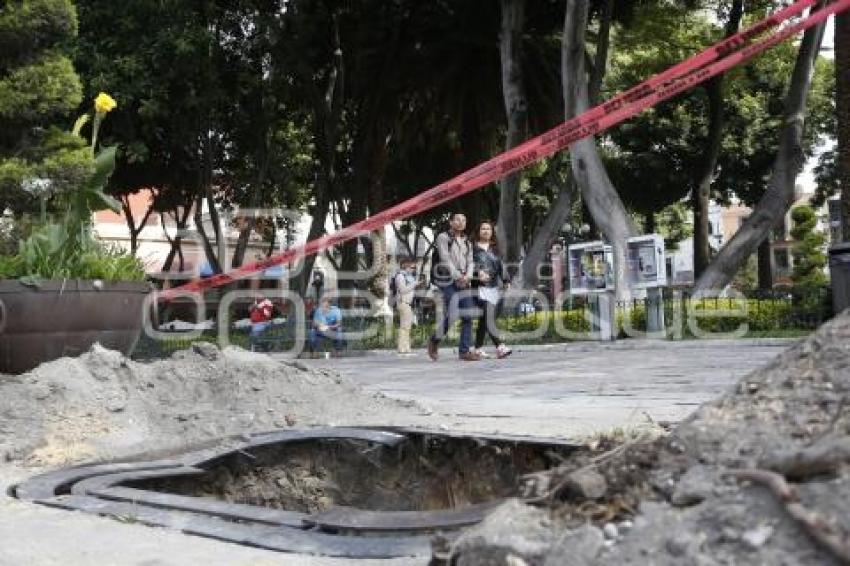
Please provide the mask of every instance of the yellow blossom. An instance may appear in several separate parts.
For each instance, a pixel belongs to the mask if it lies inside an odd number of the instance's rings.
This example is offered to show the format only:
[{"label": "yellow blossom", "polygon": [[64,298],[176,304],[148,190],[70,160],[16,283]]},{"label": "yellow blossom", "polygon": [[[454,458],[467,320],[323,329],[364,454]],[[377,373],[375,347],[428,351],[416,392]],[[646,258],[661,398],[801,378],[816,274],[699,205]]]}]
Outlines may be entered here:
[{"label": "yellow blossom", "polygon": [[114,109],[117,105],[116,101],[112,97],[105,93],[101,91],[95,99],[95,109],[98,114],[105,114],[109,112]]}]

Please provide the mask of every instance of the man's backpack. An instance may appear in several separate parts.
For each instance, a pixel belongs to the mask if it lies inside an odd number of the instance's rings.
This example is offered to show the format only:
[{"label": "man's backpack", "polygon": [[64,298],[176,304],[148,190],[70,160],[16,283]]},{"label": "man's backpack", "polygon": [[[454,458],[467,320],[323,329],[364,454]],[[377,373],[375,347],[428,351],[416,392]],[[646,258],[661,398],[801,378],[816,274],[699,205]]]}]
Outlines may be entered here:
[{"label": "man's backpack", "polygon": [[[430,277],[431,283],[441,287],[447,286],[453,282],[450,269],[448,263],[449,259],[440,258],[440,253],[439,246],[435,243],[431,256]],[[457,239],[449,233],[445,232],[449,238],[448,250],[451,251],[453,245],[459,245]],[[468,250],[471,245],[468,239],[465,242]]]}]

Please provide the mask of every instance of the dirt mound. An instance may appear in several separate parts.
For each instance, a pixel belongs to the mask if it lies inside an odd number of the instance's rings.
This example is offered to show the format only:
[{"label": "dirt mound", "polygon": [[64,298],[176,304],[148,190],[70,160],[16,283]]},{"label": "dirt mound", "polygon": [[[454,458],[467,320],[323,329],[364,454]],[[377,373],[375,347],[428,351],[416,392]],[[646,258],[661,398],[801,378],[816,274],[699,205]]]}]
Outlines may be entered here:
[{"label": "dirt mound", "polygon": [[365,424],[410,424],[418,411],[414,405],[363,392],[359,387],[328,370],[310,369],[296,361],[284,361],[234,348],[221,350],[210,344],[198,344],[191,349],[174,353],[169,359],[142,364],[99,346],[77,358],[65,358],[44,364],[21,376],[0,376],[0,461],[12,461],[28,466],[57,466],[79,461],[120,458],[140,452],[176,449],[227,435],[295,426]]},{"label": "dirt mound", "polygon": [[[457,542],[452,564],[509,564],[511,556],[520,557],[528,564],[700,564],[834,564],[850,562],[850,434],[850,312],[846,312],[742,381],[730,392],[705,405],[663,439],[625,443],[606,454],[568,464],[537,479],[530,500],[553,520],[544,550],[538,543],[531,554],[520,546],[502,544],[499,525],[484,523]],[[541,541],[540,516],[534,515],[525,526],[530,541]],[[502,563],[492,558],[497,550]],[[595,525],[577,526],[589,520]]]}]

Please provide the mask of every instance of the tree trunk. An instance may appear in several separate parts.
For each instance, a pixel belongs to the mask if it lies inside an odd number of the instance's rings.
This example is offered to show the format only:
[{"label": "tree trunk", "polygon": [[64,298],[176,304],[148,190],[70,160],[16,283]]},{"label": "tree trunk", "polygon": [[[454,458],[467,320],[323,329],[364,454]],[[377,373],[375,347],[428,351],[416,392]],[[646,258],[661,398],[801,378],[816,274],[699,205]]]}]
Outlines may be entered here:
[{"label": "tree trunk", "polygon": [[[576,196],[576,186],[572,174],[560,187],[557,195],[544,222],[536,232],[526,254],[522,267],[522,287],[528,289],[536,288],[539,280],[539,265],[547,256],[553,239],[569,216]],[[601,16],[594,65],[589,81],[589,96],[591,105],[598,102],[601,86],[607,67],[611,21],[613,13],[614,0],[606,0]],[[569,119],[575,116],[575,106],[565,109],[565,118]]]},{"label": "tree trunk", "polygon": [[122,195],[121,200],[122,212],[123,212],[128,229],[130,240],[130,255],[136,255],[138,248],[138,237],[144,229],[155,207],[152,199],[143,217],[137,226],[130,204],[130,195]]},{"label": "tree trunk", "polygon": [[[462,157],[459,161],[458,166],[460,170],[467,170],[486,160],[490,155],[490,148],[486,147],[485,137],[482,133],[480,112],[467,111],[462,113],[460,134]],[[471,233],[484,219],[492,220],[495,216],[492,212],[487,210],[486,192],[494,192],[489,188],[471,192],[459,198],[456,204],[460,210],[465,211],[468,221],[468,227]],[[474,108],[479,93],[471,89],[466,95],[463,104],[470,108]],[[494,211],[498,208],[493,206]]]},{"label": "tree trunk", "polygon": [[[315,204],[307,237],[308,242],[320,237],[325,231],[325,223],[333,198],[336,181],[336,153],[340,132],[345,80],[343,52],[340,39],[338,19],[335,13],[331,13],[331,37],[333,54],[324,91],[313,88],[313,110],[314,136],[320,163],[314,194]],[[301,269],[298,275],[290,281],[290,285],[303,296],[307,293],[315,259],[314,255],[303,257]],[[297,68],[305,84],[312,86],[314,70],[302,62]]]},{"label": "tree trunk", "polygon": [[370,281],[370,291],[380,301],[375,305],[377,313],[392,316],[392,311],[387,309],[389,305],[385,306],[383,300],[387,295],[387,289],[389,273],[389,265],[387,259],[387,242],[385,229],[382,227],[372,233],[372,271],[373,275]]},{"label": "tree trunk", "polygon": [[761,291],[771,291],[773,287],[773,274],[774,270],[771,238],[768,235],[758,247],[758,289]]},{"label": "tree trunk", "polygon": [[[724,116],[724,105],[722,89],[723,81],[723,73],[712,78],[706,83],[705,88],[708,98],[709,128],[706,143],[706,152],[703,166],[699,172],[691,198],[694,223],[693,243],[694,257],[694,276],[697,280],[710,263],[709,226],[709,208],[712,183],[714,179],[721,148]],[[724,37],[729,37],[738,31],[743,12],[743,0],[734,0],[725,29]]]},{"label": "tree trunk", "polygon": [[[617,298],[621,300],[626,299],[630,294],[625,275],[626,239],[636,233],[634,225],[608,176],[597,149],[593,138],[586,138],[570,146],[573,173],[585,203],[593,217],[595,223],[613,247],[616,265]],[[585,70],[585,35],[587,24],[588,0],[568,0],[565,14],[564,33],[562,47],[562,73],[566,116],[576,116],[589,108],[588,82]]]},{"label": "tree trunk", "polygon": [[[392,80],[392,73],[398,62],[397,58],[406,26],[398,26],[392,38],[379,76],[376,81],[378,85],[367,97],[367,102],[363,106],[363,112],[358,118],[361,142],[357,144],[359,151],[355,156],[354,187],[356,195],[361,195],[368,205],[369,215],[375,215],[384,210],[386,206],[384,182],[389,156],[388,140],[392,137],[393,130],[397,120],[397,109],[399,104],[395,93],[388,88]],[[387,244],[385,227],[382,226],[371,234],[370,246],[363,246],[372,249],[366,257],[371,259],[372,277],[368,285],[374,295],[382,301],[376,313],[392,316],[392,312],[385,300],[388,283]]]},{"label": "tree trunk", "polygon": [[[396,242],[396,255],[412,258],[415,258],[415,243],[412,247],[409,241],[409,236],[404,236],[402,229],[401,231],[394,221],[389,224],[393,232]],[[403,245],[406,250],[405,254],[401,254],[399,246]],[[409,226],[410,224],[410,220],[404,222]]]},{"label": "tree trunk", "polygon": [[[200,237],[207,260],[214,273],[221,273],[223,270],[220,259],[225,256],[221,254],[222,246],[226,249],[226,244],[225,237],[221,230],[219,213],[216,208],[212,192],[212,188],[208,185],[204,190],[205,194],[197,198],[194,214],[195,227]],[[203,224],[203,217],[202,212],[204,200],[207,202],[211,223],[216,241],[216,245],[219,249],[218,254],[215,250]]]},{"label": "tree trunk", "polygon": [[185,230],[192,210],[193,206],[189,204],[184,207],[181,215],[179,208],[175,208],[174,214],[176,229],[175,238],[171,239],[168,235],[166,227],[164,214],[160,215],[163,233],[170,243],[170,250],[163,264],[162,271],[166,272],[171,270],[175,256],[179,256],[180,260],[180,271],[183,271],[182,238],[181,231]]},{"label": "tree trunk", "polygon": [[838,168],[841,190],[840,198],[841,202],[841,215],[843,230],[843,241],[850,241],[850,12],[836,14],[834,36],[836,84],[836,104],[838,155]]},{"label": "tree trunk", "polygon": [[613,16],[614,0],[606,0],[605,4],[601,13],[601,17],[599,25],[596,53],[594,57],[594,65],[589,78],[589,101],[591,105],[595,105],[599,102],[602,83],[607,69],[607,59],[610,43],[610,30]]},{"label": "tree trunk", "polygon": [[554,238],[570,214],[576,187],[572,175],[561,184],[558,194],[543,223],[537,230],[531,243],[528,248],[522,264],[521,279],[522,289],[536,289],[539,282],[539,266],[546,260]]},{"label": "tree trunk", "polygon": [[733,237],[721,250],[695,284],[695,293],[706,293],[720,290],[730,283],[734,276],[788,210],[793,203],[795,181],[805,161],[801,146],[805,117],[806,100],[814,70],[814,63],[817,57],[824,29],[824,23],[806,30],[800,45],[785,101],[784,126],[780,134],[780,142],[768,188],[750,215]]},{"label": "tree trunk", "polygon": [[[340,265],[343,273],[356,273],[362,271],[360,264],[358,249],[361,242],[361,238],[356,238],[343,243],[340,247],[341,255]],[[365,217],[367,208],[364,202],[358,199],[354,199],[349,204],[346,210],[340,207],[343,225],[349,225]],[[338,279],[339,288],[344,289],[351,289],[355,287],[355,282],[353,278]],[[368,251],[365,241],[364,243],[364,250]]]},{"label": "tree trunk", "polygon": [[[259,119],[255,130],[257,146],[255,151],[256,169],[255,185],[249,201],[248,208],[253,209],[250,217],[240,231],[231,261],[231,268],[238,268],[243,264],[250,239],[250,235],[257,224],[256,209],[260,207],[264,200],[264,188],[269,162],[269,117],[267,111],[266,94],[268,87],[267,83],[269,76],[264,67],[263,62],[269,54],[268,49],[260,49],[253,61],[252,70],[258,83],[258,88],[253,92],[249,103],[252,108],[252,113]],[[268,46],[268,14],[261,10],[254,14],[254,41],[264,46]]]},{"label": "tree trunk", "polygon": [[[500,40],[502,87],[507,119],[507,128],[506,149],[508,150],[525,141],[528,134],[528,110],[522,70],[522,38],[525,16],[525,0],[501,0],[502,18]],[[520,260],[522,241],[522,223],[520,190],[521,173],[517,172],[504,178],[500,183],[499,215],[497,224],[498,238],[502,243],[504,258],[509,266],[516,264]]]},{"label": "tree trunk", "polygon": [[709,80],[705,87],[708,96],[709,128],[708,137],[706,141],[706,153],[704,162],[691,195],[691,204],[693,215],[693,265],[695,279],[699,278],[708,266],[711,258],[711,251],[709,241],[709,214],[711,187],[714,177],[722,142],[723,116],[722,76],[717,76]]},{"label": "tree trunk", "polygon": [[647,234],[655,233],[657,228],[656,221],[656,217],[654,212],[647,212],[644,216],[644,229]]},{"label": "tree trunk", "polygon": [[256,185],[249,204],[249,208],[252,209],[251,216],[247,220],[247,225],[241,229],[236,244],[231,263],[231,268],[238,268],[243,264],[250,238],[250,234],[255,227],[257,222],[256,211],[263,202],[264,188],[269,162],[268,153],[268,140],[265,132],[263,132],[263,141],[258,151],[258,161],[260,165],[258,169],[256,180]]},{"label": "tree trunk", "polygon": [[[367,118],[369,133],[363,146],[365,153],[359,161],[360,169],[356,174],[358,182],[358,192],[366,195],[370,215],[379,214],[386,206],[383,181],[388,161],[388,150],[387,141],[390,136],[392,119],[387,112],[375,107],[376,115]],[[371,233],[371,256],[372,277],[368,286],[378,299],[385,299],[388,282],[387,245],[385,228],[383,226]],[[386,98],[381,96],[378,101]]]}]

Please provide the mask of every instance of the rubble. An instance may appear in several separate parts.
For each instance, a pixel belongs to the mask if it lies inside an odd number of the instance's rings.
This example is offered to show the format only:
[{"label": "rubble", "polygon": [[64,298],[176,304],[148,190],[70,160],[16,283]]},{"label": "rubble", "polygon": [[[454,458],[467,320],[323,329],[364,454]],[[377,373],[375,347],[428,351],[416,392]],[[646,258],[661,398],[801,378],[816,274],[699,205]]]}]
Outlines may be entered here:
[{"label": "rubble", "polygon": [[[564,465],[539,482],[552,487],[547,495],[526,501],[550,514],[555,541],[544,558],[528,557],[529,564],[651,564],[660,565],[701,564],[833,564],[850,563],[850,466],[850,402],[850,312],[842,314],[762,368],[745,377],[732,391],[705,405],[665,437],[625,444],[592,461]],[[607,487],[604,496],[593,501],[575,483],[576,471],[604,476]],[[514,533],[525,533],[525,525],[513,520]],[[452,558],[461,563],[464,549],[459,547]],[[616,520],[632,522],[629,528],[617,528]],[[535,542],[545,538],[535,532]],[[532,524],[541,524],[536,514]]]}]

